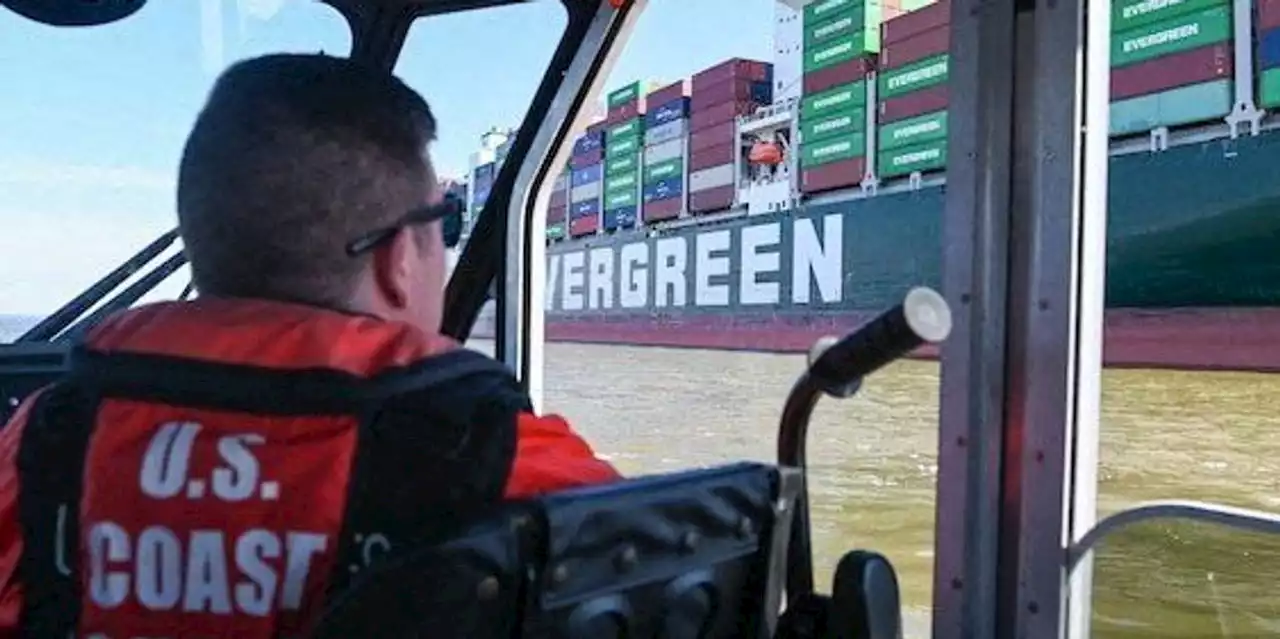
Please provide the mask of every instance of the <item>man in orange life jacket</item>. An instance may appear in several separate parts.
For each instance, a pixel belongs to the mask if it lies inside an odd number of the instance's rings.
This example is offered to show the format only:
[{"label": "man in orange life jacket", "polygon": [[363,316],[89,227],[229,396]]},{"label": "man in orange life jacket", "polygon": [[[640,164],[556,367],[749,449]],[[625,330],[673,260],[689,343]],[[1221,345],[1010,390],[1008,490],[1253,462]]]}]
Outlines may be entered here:
[{"label": "man in orange life jacket", "polygon": [[185,146],[178,183],[178,220],[200,299],[147,306],[117,315],[98,326],[74,353],[68,377],[27,400],[0,436],[0,636],[171,637],[277,637],[303,632],[378,552],[394,552],[403,539],[440,540],[502,501],[617,478],[618,474],[557,416],[539,417],[506,369],[438,334],[445,269],[441,221],[457,203],[441,199],[426,151],[436,121],[422,98],[388,73],[324,55],[275,55],[239,63],[220,77]]}]

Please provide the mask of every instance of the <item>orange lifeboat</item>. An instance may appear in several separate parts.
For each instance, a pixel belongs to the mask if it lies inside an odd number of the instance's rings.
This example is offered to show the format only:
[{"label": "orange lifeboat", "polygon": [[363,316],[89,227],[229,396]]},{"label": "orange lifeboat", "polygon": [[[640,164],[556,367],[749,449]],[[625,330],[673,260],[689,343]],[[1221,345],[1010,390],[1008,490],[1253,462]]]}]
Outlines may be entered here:
[{"label": "orange lifeboat", "polygon": [[782,150],[777,143],[767,142],[757,142],[752,146],[747,159],[753,164],[776,165],[780,164],[783,160],[784,155]]}]

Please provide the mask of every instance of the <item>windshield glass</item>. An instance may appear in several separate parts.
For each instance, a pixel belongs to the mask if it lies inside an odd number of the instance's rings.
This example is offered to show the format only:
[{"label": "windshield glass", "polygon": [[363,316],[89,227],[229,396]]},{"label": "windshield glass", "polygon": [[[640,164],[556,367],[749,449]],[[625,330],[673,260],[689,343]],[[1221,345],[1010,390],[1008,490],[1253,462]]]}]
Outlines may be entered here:
[{"label": "windshield glass", "polygon": [[[151,2],[128,21],[83,30],[47,28],[0,9],[0,71],[5,79],[5,99],[0,101],[0,236],[0,314],[29,318],[51,312],[175,225],[175,176],[184,139],[217,73],[235,61],[268,52],[325,52],[344,56],[351,46],[347,26],[338,14],[322,3],[279,0],[205,0],[181,2]],[[170,279],[148,299],[174,297],[187,283],[185,270]]]}]

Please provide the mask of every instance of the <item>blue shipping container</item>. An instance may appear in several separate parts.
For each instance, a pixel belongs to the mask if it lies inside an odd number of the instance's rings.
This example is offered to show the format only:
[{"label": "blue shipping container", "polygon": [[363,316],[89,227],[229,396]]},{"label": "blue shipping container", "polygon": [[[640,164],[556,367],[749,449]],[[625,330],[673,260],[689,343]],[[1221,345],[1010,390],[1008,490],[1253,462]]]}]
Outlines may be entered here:
[{"label": "blue shipping container", "polygon": [[591,152],[602,147],[604,143],[604,130],[591,133],[587,133],[580,137],[575,143],[572,155],[579,155]]},{"label": "blue shipping container", "polygon": [[570,209],[570,215],[572,219],[577,219],[599,214],[601,200],[598,198],[591,198],[593,199],[572,203]]},{"label": "blue shipping container", "polygon": [[1280,27],[1266,32],[1258,36],[1258,64],[1263,69],[1268,69],[1280,67]]},{"label": "blue shipping container", "polygon": [[680,195],[683,187],[683,176],[673,176],[664,179],[658,180],[644,186],[643,191],[643,201],[647,203],[652,201],[661,200]]},{"label": "blue shipping container", "polygon": [[622,228],[629,228],[635,226],[637,219],[637,206],[627,206],[611,210],[605,212],[604,221],[604,228],[611,230]]},{"label": "blue shipping container", "polygon": [[574,170],[571,175],[571,186],[576,187],[600,181],[603,175],[603,164],[596,164],[585,168]]},{"label": "blue shipping container", "polygon": [[686,97],[681,97],[650,110],[645,116],[645,126],[646,130],[677,120],[688,117],[690,99]]}]

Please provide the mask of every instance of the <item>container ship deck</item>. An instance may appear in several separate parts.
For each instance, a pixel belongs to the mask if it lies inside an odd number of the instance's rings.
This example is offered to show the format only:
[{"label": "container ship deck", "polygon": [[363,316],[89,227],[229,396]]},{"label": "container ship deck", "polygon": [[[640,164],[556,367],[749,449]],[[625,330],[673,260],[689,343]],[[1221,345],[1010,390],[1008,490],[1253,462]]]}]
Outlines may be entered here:
[{"label": "container ship deck", "polygon": [[[777,3],[774,61],[730,60],[673,83],[634,82],[608,94],[606,113],[579,138],[547,210],[547,338],[551,340],[803,353],[817,337],[853,328],[916,285],[942,286],[948,99],[949,1],[917,6],[844,0],[790,0]],[[1113,5],[1110,174],[1105,361],[1111,366],[1280,371],[1280,125],[1263,109],[1280,106],[1280,0],[1118,0]],[[502,144],[491,141],[475,156],[469,181],[472,210],[482,204],[502,156]]]}]

